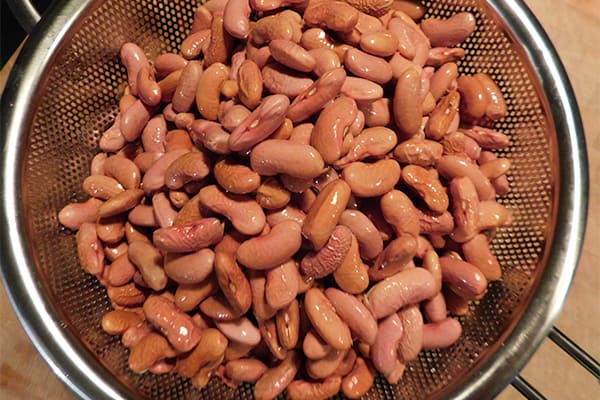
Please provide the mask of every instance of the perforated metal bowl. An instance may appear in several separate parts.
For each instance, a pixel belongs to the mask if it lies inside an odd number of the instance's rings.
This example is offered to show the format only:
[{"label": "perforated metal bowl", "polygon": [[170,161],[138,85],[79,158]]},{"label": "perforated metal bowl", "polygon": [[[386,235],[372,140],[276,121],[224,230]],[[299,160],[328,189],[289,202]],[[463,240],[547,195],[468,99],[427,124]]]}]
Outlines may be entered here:
[{"label": "perforated metal bowl", "polygon": [[[192,1],[127,0],[87,1],[67,1],[53,7],[33,32],[15,66],[2,100],[2,185],[1,240],[2,274],[9,296],[26,331],[54,372],[78,395],[85,399],[146,397],[156,399],[181,398],[229,399],[252,398],[252,386],[245,385],[234,391],[214,378],[207,390],[199,391],[173,373],[161,376],[133,374],[127,367],[127,352],[116,339],[100,329],[100,317],[111,308],[104,289],[79,267],[74,234],[60,227],[56,213],[67,203],[85,199],[80,185],[97,150],[97,139],[117,113],[119,91],[127,75],[118,58],[119,47],[128,40],[138,43],[151,58],[166,51],[176,51],[188,29],[196,6]],[[400,386],[391,387],[380,378],[365,398],[489,398],[500,391],[533,354],[557,317],[573,276],[583,238],[588,194],[587,160],[582,125],[574,97],[565,72],[546,35],[526,7],[516,0],[458,0],[454,1],[424,1],[430,16],[448,16],[458,11],[470,10],[478,19],[477,31],[464,45],[468,56],[459,64],[462,73],[487,72],[499,83],[508,102],[509,115],[496,126],[511,137],[511,146],[500,154],[513,160],[509,180],[513,191],[501,201],[514,212],[514,226],[501,231],[492,246],[504,270],[504,279],[492,284],[487,294],[462,321],[464,333],[458,344],[447,350],[426,352],[409,365]]]}]

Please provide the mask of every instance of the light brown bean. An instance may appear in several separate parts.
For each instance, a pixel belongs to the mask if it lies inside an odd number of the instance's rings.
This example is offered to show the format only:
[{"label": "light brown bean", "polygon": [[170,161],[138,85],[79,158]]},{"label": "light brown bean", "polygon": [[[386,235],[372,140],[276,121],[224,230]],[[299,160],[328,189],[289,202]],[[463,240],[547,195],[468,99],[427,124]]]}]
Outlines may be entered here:
[{"label": "light brown bean", "polygon": [[402,171],[402,179],[410,188],[414,190],[427,206],[431,210],[435,213],[440,214],[447,210],[449,206],[449,199],[446,190],[440,181],[435,170],[428,170],[422,167],[415,165],[407,165]]},{"label": "light brown bean", "polygon": [[255,235],[261,232],[266,222],[266,217],[262,209],[255,200],[245,195],[236,195],[223,192],[220,188],[215,185],[209,185],[201,189],[199,193],[201,204],[211,210],[226,217],[240,233],[250,235]]},{"label": "light brown bean", "polygon": [[330,1],[328,2],[311,2],[304,13],[304,21],[306,25],[313,27],[317,26],[335,31],[344,32],[350,32],[355,26],[358,21],[358,11],[353,7],[342,1]]},{"label": "light brown bean", "polygon": [[213,171],[215,178],[220,186],[228,192],[235,194],[246,194],[257,190],[261,183],[260,176],[245,165],[236,163],[235,159],[229,157],[221,160],[216,163]]},{"label": "light brown bean", "polygon": [[360,43],[360,48],[364,51],[375,56],[382,57],[388,57],[393,55],[396,51],[399,45],[398,40],[396,37],[388,32],[370,32],[361,36]]},{"label": "light brown bean", "polygon": [[221,86],[224,81],[227,80],[229,74],[228,67],[221,63],[215,62],[206,69],[202,74],[198,82],[195,98],[198,111],[205,119],[213,121],[217,120],[220,97]]},{"label": "light brown bean", "polygon": [[156,291],[160,291],[165,288],[168,280],[163,267],[163,255],[153,246],[141,241],[137,241],[129,244],[128,255],[129,259],[138,269],[141,273],[144,280],[149,287]]},{"label": "light brown bean", "polygon": [[312,325],[318,333],[320,337],[334,349],[341,351],[348,350],[352,344],[352,340],[350,331],[348,327],[340,318],[335,311],[331,303],[320,289],[312,288],[305,293],[304,307],[307,315],[310,320]]},{"label": "light brown bean", "polygon": [[139,341],[131,350],[128,360],[129,367],[135,372],[141,373],[149,369],[159,361],[165,358],[171,358],[177,355],[164,336],[154,332],[150,332]]},{"label": "light brown bean", "polygon": [[250,285],[245,275],[240,267],[237,263],[233,254],[218,251],[215,255],[215,264],[214,269],[218,284],[229,303],[243,314],[248,311],[252,303],[252,295]]},{"label": "light brown bean", "polygon": [[360,162],[354,162],[343,169],[342,177],[350,187],[353,194],[359,197],[375,197],[380,196],[392,190],[399,180],[401,175],[401,169],[397,161],[390,159],[384,159],[371,164]]},{"label": "light brown bean", "polygon": [[298,268],[294,260],[290,260],[282,264],[271,269],[266,272],[265,295],[265,299],[270,306],[278,310],[283,308],[290,304],[296,297],[298,293]]},{"label": "light brown bean", "polygon": [[369,362],[358,356],[351,372],[343,378],[341,387],[345,396],[351,399],[358,399],[365,395],[372,386],[375,378],[375,371]]},{"label": "light brown bean", "polygon": [[164,260],[164,268],[167,275],[175,281],[181,284],[196,284],[202,282],[212,273],[214,265],[214,253],[211,249],[205,248],[195,252],[182,254],[174,253],[167,253]]},{"label": "light brown bean", "polygon": [[305,237],[310,240],[316,250],[324,246],[329,239],[349,201],[351,190],[347,183],[342,180],[337,180],[332,182],[323,189],[308,212],[302,228],[302,232]]},{"label": "light brown bean", "polygon": [[471,13],[465,12],[455,14],[445,20],[433,18],[426,19],[421,22],[420,26],[423,32],[429,39],[433,46],[444,46],[449,47],[457,45],[467,39],[475,29],[476,25],[475,17]]},{"label": "light brown bean", "polygon": [[254,395],[257,400],[265,400],[274,398],[285,390],[288,385],[292,382],[301,364],[301,357],[298,351],[293,350],[288,352],[286,358],[278,365],[267,370],[256,383],[254,387]]},{"label": "light brown bean", "polygon": [[189,182],[200,181],[209,175],[212,167],[212,162],[206,154],[202,151],[194,151],[182,155],[172,162],[166,169],[164,178],[167,188],[172,189],[180,189]]},{"label": "light brown bean", "polygon": [[421,82],[420,73],[417,69],[411,67],[404,72],[398,79],[393,100],[393,111],[395,122],[398,128],[405,137],[410,138],[416,135],[419,131],[421,125],[422,107],[422,103],[420,99]]},{"label": "light brown bean", "polygon": [[264,141],[256,146],[251,153],[250,159],[253,170],[263,176],[272,176],[278,174],[282,174],[302,179],[311,179],[321,174],[324,167],[324,162],[320,154],[314,147],[302,144],[284,140],[271,139]]},{"label": "light brown bean", "polygon": [[273,226],[270,232],[266,235],[252,238],[243,242],[238,249],[236,254],[239,262],[248,268],[255,269],[269,269],[282,264],[288,260],[300,249],[301,243],[301,226],[296,222],[291,220],[282,222]]},{"label": "light brown bean", "polygon": [[325,400],[332,397],[340,391],[342,376],[337,375],[325,378],[325,380],[321,382],[313,382],[301,380],[296,380],[290,383],[286,390],[287,395],[290,400]]},{"label": "light brown bean", "polygon": [[322,248],[317,251],[306,254],[301,261],[301,271],[304,275],[318,279],[322,278],[337,270],[342,264],[351,245],[352,238],[352,234],[350,230],[344,226],[338,225],[332,232],[330,237]]},{"label": "light brown bean", "polygon": [[285,307],[277,311],[276,318],[277,335],[281,346],[287,350],[291,350],[295,348],[298,343],[300,331],[300,312],[298,300],[294,299]]},{"label": "light brown bean", "polygon": [[312,133],[310,143],[321,155],[326,163],[332,163],[341,157],[344,138],[353,122],[356,118],[358,111],[355,101],[347,97],[340,97],[322,111],[317,120]]},{"label": "light brown bean", "polygon": [[162,332],[177,351],[186,352],[195,347],[198,343],[202,335],[200,330],[189,316],[177,308],[173,302],[162,296],[152,295],[144,302],[144,313],[148,321]]},{"label": "light brown bean", "polygon": [[78,230],[83,223],[92,223],[96,221],[98,208],[103,204],[101,200],[95,198],[91,198],[86,201],[81,203],[71,203],[62,208],[58,215],[58,219],[61,224],[66,227],[73,230]]}]

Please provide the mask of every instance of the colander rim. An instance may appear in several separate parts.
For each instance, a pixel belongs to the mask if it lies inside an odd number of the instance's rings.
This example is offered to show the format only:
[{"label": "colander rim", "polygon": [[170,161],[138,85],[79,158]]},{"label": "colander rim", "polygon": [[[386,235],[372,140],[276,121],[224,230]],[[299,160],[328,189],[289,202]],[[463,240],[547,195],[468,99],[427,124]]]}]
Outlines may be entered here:
[{"label": "colander rim", "polygon": [[[75,337],[52,307],[43,285],[39,280],[29,244],[25,241],[23,213],[20,204],[20,169],[24,139],[32,122],[31,113],[27,112],[63,42],[99,0],[83,2],[68,0],[53,4],[32,32],[14,66],[2,97],[0,128],[0,145],[2,149],[2,168],[0,226],[2,237],[0,241],[0,274],[13,308],[32,343],[59,379],[81,399],[135,399],[135,395],[110,373]],[[585,231],[589,190],[588,162],[583,126],[574,93],[565,69],[549,38],[529,8],[520,0],[485,0],[486,6],[505,22],[507,32],[515,42],[522,43],[535,75],[541,84],[546,98],[546,104],[557,132],[558,147],[562,150],[558,160],[560,169],[556,227],[549,241],[550,247],[545,271],[522,317],[493,356],[478,364],[463,384],[451,393],[444,393],[445,398],[469,399],[490,398],[500,392],[533,355],[549,332],[561,309],[575,274]]]}]

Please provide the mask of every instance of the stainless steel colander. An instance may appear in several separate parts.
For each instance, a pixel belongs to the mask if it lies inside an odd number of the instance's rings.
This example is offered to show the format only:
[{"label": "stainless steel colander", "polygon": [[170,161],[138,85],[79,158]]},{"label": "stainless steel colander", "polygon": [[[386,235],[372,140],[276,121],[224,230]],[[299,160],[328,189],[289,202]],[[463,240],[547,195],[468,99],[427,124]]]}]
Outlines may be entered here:
[{"label": "stainless steel colander", "polygon": [[[81,183],[97,150],[97,139],[118,112],[118,97],[127,76],[118,56],[121,45],[129,40],[138,43],[151,58],[166,51],[176,51],[190,26],[196,2],[183,0],[99,0],[83,2],[71,0],[53,6],[32,34],[14,68],[2,100],[1,140],[2,150],[2,210],[0,214],[2,275],[10,298],[28,335],[56,374],[79,396],[86,399],[114,398],[191,399],[251,399],[253,387],[245,385],[234,391],[216,379],[202,392],[175,375],[136,375],[127,368],[127,352],[116,338],[103,333],[100,326],[101,316],[111,308],[103,287],[79,267],[74,234],[60,227],[56,214],[66,203],[85,200]],[[500,201],[514,212],[514,226],[500,231],[492,246],[503,268],[503,280],[492,283],[486,296],[461,320],[465,333],[457,344],[448,350],[426,352],[409,365],[400,386],[391,386],[379,377],[366,399],[466,398],[483,399],[498,393],[525,364],[549,331],[560,310],[576,268],[586,221],[588,186],[587,163],[582,124],[567,76],[546,35],[527,8],[518,0],[424,0],[428,16],[445,17],[459,11],[471,11],[478,19],[477,31],[463,44],[468,56],[459,65],[461,73],[487,72],[498,82],[506,98],[510,114],[495,127],[511,136],[511,146],[499,154],[513,161],[509,179],[513,191]]]}]

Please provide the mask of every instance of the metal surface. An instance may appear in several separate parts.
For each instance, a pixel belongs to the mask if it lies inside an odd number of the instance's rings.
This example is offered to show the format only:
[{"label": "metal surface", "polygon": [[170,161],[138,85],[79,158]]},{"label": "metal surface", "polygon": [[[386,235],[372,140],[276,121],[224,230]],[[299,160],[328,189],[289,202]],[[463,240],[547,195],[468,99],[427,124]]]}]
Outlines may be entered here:
[{"label": "metal surface", "polygon": [[550,332],[549,337],[552,341],[576,361],[600,382],[600,363],[578,345],[575,343],[560,330],[555,327]]},{"label": "metal surface", "polygon": [[546,398],[540,393],[527,381],[521,376],[517,375],[512,382],[513,387],[526,398],[529,400],[546,400]]},{"label": "metal surface", "polygon": [[[136,41],[151,58],[165,51],[176,51],[190,24],[194,7],[189,1],[119,0],[80,2],[72,0],[52,8],[32,34],[14,68],[2,100],[2,210],[0,214],[2,274],[11,301],[30,338],[58,376],[82,398],[251,398],[251,386],[246,385],[235,391],[216,380],[202,393],[174,375],[136,375],[127,369],[127,353],[116,338],[106,335],[100,328],[100,318],[110,307],[103,288],[79,268],[73,233],[60,227],[55,214],[67,203],[85,199],[80,183],[89,170],[89,162],[97,150],[97,139],[116,114],[125,71],[118,61],[118,50],[125,41]],[[380,378],[366,398],[490,398],[508,384],[545,338],[558,314],[574,274],[585,228],[588,191],[587,161],[581,121],[567,76],[545,33],[522,3],[508,0],[461,0],[453,1],[424,1],[430,16],[447,16],[462,9],[475,13],[479,20],[476,33],[463,45],[469,53],[459,66],[463,73],[489,72],[499,83],[507,99],[510,115],[496,126],[511,137],[511,146],[498,154],[512,159],[511,194],[500,201],[513,210],[515,225],[500,232],[492,245],[504,270],[504,280],[492,283],[487,294],[462,321],[465,333],[458,344],[447,350],[427,352],[408,366],[402,384],[392,388]]]},{"label": "metal surface", "polygon": [[41,17],[38,11],[35,6],[31,1],[27,0],[5,0],[13,13],[19,22],[19,23],[27,32],[31,32],[34,27],[39,21]]}]

